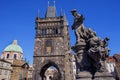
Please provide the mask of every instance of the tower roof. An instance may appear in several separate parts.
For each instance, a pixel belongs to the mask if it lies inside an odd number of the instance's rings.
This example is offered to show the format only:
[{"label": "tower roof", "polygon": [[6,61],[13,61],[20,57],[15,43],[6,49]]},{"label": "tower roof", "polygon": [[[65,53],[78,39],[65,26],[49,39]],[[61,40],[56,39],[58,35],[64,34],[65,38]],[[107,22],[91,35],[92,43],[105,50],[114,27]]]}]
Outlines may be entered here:
[{"label": "tower roof", "polygon": [[49,6],[49,0],[48,2],[48,9],[47,9],[45,17],[47,18],[56,17],[56,12],[55,1],[54,2],[54,6]]},{"label": "tower roof", "polygon": [[23,52],[22,48],[18,45],[17,40],[14,40],[12,44],[8,45],[4,50],[4,52],[7,51],[7,52],[10,51],[18,52],[23,53]]}]

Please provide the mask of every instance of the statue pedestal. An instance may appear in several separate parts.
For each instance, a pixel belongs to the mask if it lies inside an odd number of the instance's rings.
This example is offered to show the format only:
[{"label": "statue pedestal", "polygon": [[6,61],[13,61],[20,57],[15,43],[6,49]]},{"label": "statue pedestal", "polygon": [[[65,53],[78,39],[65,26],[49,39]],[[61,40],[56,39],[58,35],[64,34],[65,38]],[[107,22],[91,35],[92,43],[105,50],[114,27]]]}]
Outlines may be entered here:
[{"label": "statue pedestal", "polygon": [[107,72],[96,72],[93,80],[115,80],[113,76],[111,76],[113,75]]},{"label": "statue pedestal", "polygon": [[85,71],[81,72],[78,72],[80,73],[76,75],[76,80],[92,80],[92,76],[89,72]]}]

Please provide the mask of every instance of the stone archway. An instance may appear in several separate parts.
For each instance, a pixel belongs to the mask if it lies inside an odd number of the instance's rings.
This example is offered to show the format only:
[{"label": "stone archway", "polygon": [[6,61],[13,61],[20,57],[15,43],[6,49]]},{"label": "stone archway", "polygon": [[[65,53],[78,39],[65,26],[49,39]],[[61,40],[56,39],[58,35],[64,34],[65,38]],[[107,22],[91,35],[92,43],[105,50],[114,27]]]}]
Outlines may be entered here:
[{"label": "stone archway", "polygon": [[57,75],[57,77],[55,73],[55,78],[51,79],[52,80],[61,80],[61,76],[62,78],[61,74],[60,69],[57,64],[56,64],[53,62],[48,62],[48,63],[43,65],[40,71],[40,76],[42,80],[46,80],[46,78],[45,73],[47,69],[51,66],[55,67],[57,70],[58,71]]}]

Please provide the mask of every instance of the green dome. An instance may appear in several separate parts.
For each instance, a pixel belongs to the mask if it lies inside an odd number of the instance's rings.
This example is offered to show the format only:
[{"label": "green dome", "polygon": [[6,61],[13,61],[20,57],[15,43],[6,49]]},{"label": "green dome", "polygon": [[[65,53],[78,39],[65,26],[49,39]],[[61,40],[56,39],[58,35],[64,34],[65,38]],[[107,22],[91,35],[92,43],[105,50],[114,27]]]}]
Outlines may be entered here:
[{"label": "green dome", "polygon": [[8,45],[4,50],[4,52],[7,51],[13,51],[23,53],[23,51],[21,47],[17,44],[17,40],[14,40],[12,44]]}]

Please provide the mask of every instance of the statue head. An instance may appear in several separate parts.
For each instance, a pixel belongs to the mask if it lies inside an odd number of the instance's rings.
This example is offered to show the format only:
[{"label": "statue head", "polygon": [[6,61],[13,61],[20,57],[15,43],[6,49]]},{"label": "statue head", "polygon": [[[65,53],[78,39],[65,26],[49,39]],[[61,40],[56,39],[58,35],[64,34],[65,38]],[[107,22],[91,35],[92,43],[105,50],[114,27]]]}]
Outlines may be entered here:
[{"label": "statue head", "polygon": [[108,41],[110,38],[108,37],[104,38]]},{"label": "statue head", "polygon": [[75,9],[74,9],[72,10],[71,11],[72,15],[76,15],[74,14],[78,11]]}]

